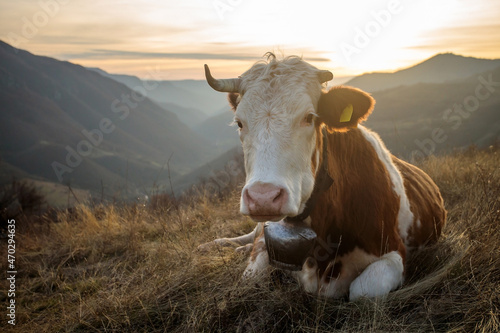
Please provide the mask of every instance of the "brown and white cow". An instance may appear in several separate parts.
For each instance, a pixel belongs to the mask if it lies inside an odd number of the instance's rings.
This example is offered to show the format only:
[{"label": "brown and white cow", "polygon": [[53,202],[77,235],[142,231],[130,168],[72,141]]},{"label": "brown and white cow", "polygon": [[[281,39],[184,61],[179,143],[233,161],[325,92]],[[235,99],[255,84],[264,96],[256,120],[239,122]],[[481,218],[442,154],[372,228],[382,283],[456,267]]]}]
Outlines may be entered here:
[{"label": "brown and white cow", "polygon": [[[428,175],[421,170],[393,156],[387,149],[377,134],[360,125],[372,112],[375,102],[370,95],[356,88],[339,86],[324,92],[322,84],[334,78],[330,72],[319,70],[298,57],[290,57],[280,60],[270,53],[267,60],[258,62],[237,79],[215,80],[205,64],[207,80],[215,90],[229,92],[229,99],[234,111],[234,121],[238,126],[245,159],[246,183],[242,191],[240,206],[241,212],[258,222],[277,221],[302,214],[312,193],[321,165],[325,166],[334,183],[319,195],[305,221],[317,234],[315,254],[307,258],[300,271],[292,272],[307,292],[327,297],[342,297],[348,295],[351,300],[364,296],[373,297],[382,296],[399,287],[403,282],[406,251],[438,240],[446,218],[446,211],[438,188]],[[260,222],[252,233],[232,239],[219,239],[210,243],[221,244],[235,243],[241,245],[238,249],[250,249],[251,253],[244,277],[250,277],[265,270],[269,264],[262,224]],[[322,154],[322,147],[327,144],[326,154]],[[322,136],[324,126],[328,131]]]}]

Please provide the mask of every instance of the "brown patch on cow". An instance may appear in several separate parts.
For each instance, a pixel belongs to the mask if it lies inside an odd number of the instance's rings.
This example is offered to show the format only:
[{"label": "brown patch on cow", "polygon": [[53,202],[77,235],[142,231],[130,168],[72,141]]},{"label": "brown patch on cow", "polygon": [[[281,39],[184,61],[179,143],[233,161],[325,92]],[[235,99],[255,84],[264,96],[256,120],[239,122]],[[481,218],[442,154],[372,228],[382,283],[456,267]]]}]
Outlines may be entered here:
[{"label": "brown patch on cow", "polygon": [[[420,169],[393,156],[392,159],[398,169],[403,177],[405,189],[410,203],[410,209],[414,216],[414,220],[409,230],[407,242],[409,246],[414,247],[436,242],[440,235],[446,220],[446,211],[444,207],[444,203],[438,187],[428,175]],[[419,227],[417,221],[421,221]]]},{"label": "brown patch on cow", "polygon": [[234,113],[235,110],[236,112],[236,109],[239,103],[239,96],[241,96],[237,93],[236,93],[233,92],[228,94],[228,100],[231,107]]},{"label": "brown patch on cow", "polygon": [[[318,103],[318,114],[320,119],[329,127],[338,130],[345,131],[350,128],[354,128],[361,122],[367,119],[374,107],[375,101],[369,94],[359,89],[351,87],[339,86],[331,88],[328,92],[322,94]],[[345,109],[352,106],[352,116],[346,121],[341,121],[341,116]]]},{"label": "brown patch on cow", "polygon": [[[327,135],[328,143],[328,168],[330,175],[334,181],[332,186],[319,199],[311,214],[312,227],[318,235],[327,245],[340,242],[340,246],[334,251],[329,251],[330,256],[322,256],[322,260],[318,260],[320,274],[325,271],[329,262],[334,260],[335,256],[341,256],[351,251],[356,247],[376,256],[380,256],[391,251],[397,251],[401,254],[404,263],[406,250],[398,231],[397,220],[399,209],[399,198],[393,190],[389,174],[373,147],[364,137],[359,129],[355,128],[345,132],[336,131]],[[321,137],[319,125],[316,134]]]}]

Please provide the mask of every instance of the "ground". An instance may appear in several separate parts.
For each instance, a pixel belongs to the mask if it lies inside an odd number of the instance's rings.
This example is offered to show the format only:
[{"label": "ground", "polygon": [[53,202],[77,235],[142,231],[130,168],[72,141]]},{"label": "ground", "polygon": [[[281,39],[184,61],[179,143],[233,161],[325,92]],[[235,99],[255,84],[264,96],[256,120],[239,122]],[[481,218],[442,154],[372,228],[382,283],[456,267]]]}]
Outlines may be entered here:
[{"label": "ground", "polygon": [[[223,199],[211,200],[207,197],[192,198],[180,206],[152,207],[142,205],[116,206],[79,206],[76,210],[41,219],[33,217],[16,219],[16,326],[9,325],[5,314],[8,297],[5,288],[1,287],[2,315],[0,321],[3,332],[77,332],[84,331],[115,332],[341,332],[391,331],[420,332],[498,332],[500,328],[500,150],[492,148],[482,152],[472,148],[466,151],[438,157],[432,156],[418,164],[436,181],[442,192],[448,212],[448,222],[438,243],[410,255],[407,264],[406,281],[402,288],[389,294],[385,299],[365,299],[356,302],[316,298],[303,293],[295,282],[276,270],[261,279],[248,282],[241,281],[240,277],[246,265],[246,256],[226,247],[202,254],[196,250],[198,245],[218,237],[232,237],[251,231],[255,223],[239,214],[237,189]],[[1,239],[1,253],[7,254],[6,241]],[[7,272],[5,258],[0,269]]]}]

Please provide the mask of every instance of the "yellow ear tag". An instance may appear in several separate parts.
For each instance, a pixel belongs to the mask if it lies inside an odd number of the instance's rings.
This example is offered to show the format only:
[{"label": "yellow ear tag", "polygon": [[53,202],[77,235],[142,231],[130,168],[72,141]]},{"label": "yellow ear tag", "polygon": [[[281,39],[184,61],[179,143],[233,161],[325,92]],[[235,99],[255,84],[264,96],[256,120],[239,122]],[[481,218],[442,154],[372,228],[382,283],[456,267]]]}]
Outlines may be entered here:
[{"label": "yellow ear tag", "polygon": [[349,122],[351,119],[353,112],[353,108],[352,104],[349,104],[342,112],[340,118],[340,122]]}]

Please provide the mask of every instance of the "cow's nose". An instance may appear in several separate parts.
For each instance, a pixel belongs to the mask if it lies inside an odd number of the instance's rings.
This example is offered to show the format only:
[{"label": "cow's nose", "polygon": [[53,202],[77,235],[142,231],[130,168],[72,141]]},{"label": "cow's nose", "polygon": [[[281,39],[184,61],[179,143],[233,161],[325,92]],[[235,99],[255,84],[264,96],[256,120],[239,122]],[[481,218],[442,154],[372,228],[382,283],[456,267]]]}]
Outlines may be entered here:
[{"label": "cow's nose", "polygon": [[275,220],[280,218],[283,215],[282,208],[286,204],[288,196],[285,189],[269,183],[257,183],[245,189],[243,198],[248,208],[250,216],[256,220],[261,221]]}]

